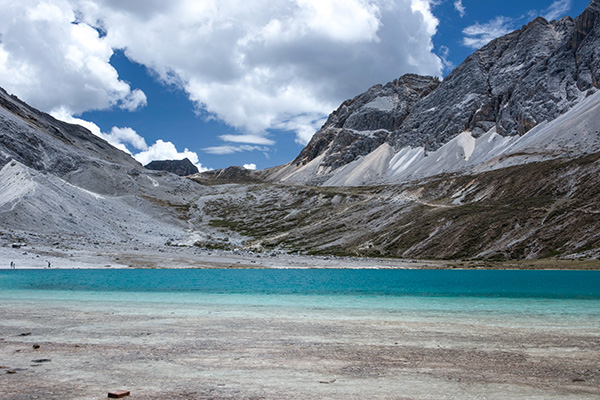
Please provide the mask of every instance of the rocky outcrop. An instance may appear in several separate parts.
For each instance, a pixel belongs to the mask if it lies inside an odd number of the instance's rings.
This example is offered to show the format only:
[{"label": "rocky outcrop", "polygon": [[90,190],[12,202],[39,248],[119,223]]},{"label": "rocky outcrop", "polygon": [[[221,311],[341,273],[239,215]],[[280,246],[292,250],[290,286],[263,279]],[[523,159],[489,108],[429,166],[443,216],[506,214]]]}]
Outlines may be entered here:
[{"label": "rocky outcrop", "polygon": [[190,177],[192,180],[205,185],[211,185],[233,183],[257,183],[263,181],[262,176],[263,172],[259,171],[249,170],[243,167],[237,166],[233,166],[223,169],[211,170],[196,174]]},{"label": "rocky outcrop", "polygon": [[9,232],[20,237],[29,237],[46,244],[64,241],[72,243],[93,245],[136,242],[161,244],[186,236],[188,226],[182,219],[190,209],[186,196],[197,196],[205,189],[200,185],[165,172],[146,170],[128,154],[115,148],[83,127],[62,122],[29,106],[0,89],[0,232]]},{"label": "rocky outcrop", "polygon": [[187,176],[195,174],[199,172],[198,168],[187,158],[181,160],[164,160],[160,161],[156,160],[151,162],[144,167],[151,170],[167,171],[175,174],[179,176]]},{"label": "rocky outcrop", "polygon": [[335,111],[331,114],[325,124],[293,162],[297,165],[306,164],[325,151],[327,155],[321,164],[327,168],[333,170],[352,161],[358,157],[368,154],[390,139],[390,135],[401,127],[406,119],[412,112],[415,105],[440,85],[439,79],[432,77],[425,77],[409,74],[385,85],[377,85],[351,100],[346,101]]},{"label": "rocky outcrop", "polygon": [[492,130],[503,137],[521,136],[545,121],[554,120],[600,88],[600,4],[594,0],[578,18],[565,17],[557,21],[549,22],[540,17],[520,29],[494,40],[470,56],[440,83],[436,78],[407,75],[385,85],[377,85],[353,99],[345,102],[333,113],[295,160],[283,169],[274,170],[274,180],[283,180],[299,171],[304,170],[297,182],[319,184],[331,178],[337,170],[371,153],[385,143],[397,153],[409,148],[422,148],[425,156],[437,150],[466,131],[475,139]]}]

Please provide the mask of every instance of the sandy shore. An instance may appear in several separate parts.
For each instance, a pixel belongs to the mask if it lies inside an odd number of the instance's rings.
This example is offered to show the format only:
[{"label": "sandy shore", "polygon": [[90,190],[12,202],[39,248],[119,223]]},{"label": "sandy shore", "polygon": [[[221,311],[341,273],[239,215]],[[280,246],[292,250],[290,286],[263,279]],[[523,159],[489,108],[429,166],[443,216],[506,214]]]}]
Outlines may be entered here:
[{"label": "sandy shore", "polygon": [[405,399],[598,399],[600,395],[600,335],[596,329],[574,326],[569,328],[533,325],[505,325],[487,321],[466,320],[440,322],[409,318],[405,320],[351,315],[334,318],[318,310],[286,314],[218,306],[205,310],[152,306],[148,308],[127,304],[107,305],[4,301],[0,305],[0,391],[4,400],[58,399],[85,400],[106,398],[109,391],[123,389],[131,391],[131,399],[143,400],[156,399]]},{"label": "sandy shore", "polygon": [[244,251],[207,250],[191,246],[185,247],[145,244],[124,244],[64,243],[48,245],[48,240],[15,248],[8,242],[0,243],[0,269],[9,269],[12,261],[19,268],[46,268],[50,262],[51,268],[322,268],[379,269],[387,268],[404,269],[427,268],[431,269],[452,268],[521,269],[571,269],[600,270],[600,260],[595,259],[580,260],[576,259],[562,260],[531,260],[507,262],[391,259],[325,256],[313,256],[290,254],[275,251],[271,252],[255,253]]},{"label": "sandy shore", "polygon": [[10,261],[14,262],[17,268],[46,268],[49,261],[52,268],[441,268],[445,263],[437,261],[423,261],[392,259],[372,259],[345,257],[293,255],[279,252],[256,253],[241,251],[210,250],[193,247],[182,247],[158,245],[133,245],[127,244],[99,245],[68,245],[50,246],[42,244],[27,245],[19,248],[13,248],[11,244],[6,244],[0,248],[0,269],[10,268]]}]

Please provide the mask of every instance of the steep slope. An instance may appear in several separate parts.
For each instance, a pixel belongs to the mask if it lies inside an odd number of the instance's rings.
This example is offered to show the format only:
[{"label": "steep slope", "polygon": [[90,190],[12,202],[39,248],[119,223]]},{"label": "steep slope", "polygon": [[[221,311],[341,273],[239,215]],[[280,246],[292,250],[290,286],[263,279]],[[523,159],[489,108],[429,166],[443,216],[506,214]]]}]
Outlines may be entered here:
[{"label": "steep slope", "polygon": [[188,232],[187,209],[192,198],[197,198],[204,189],[199,185],[165,172],[148,171],[129,155],[113,147],[84,128],[64,123],[38,111],[0,89],[0,232],[10,232],[12,236],[33,235],[48,243],[68,239],[81,243],[114,243],[123,241],[163,244],[170,240],[181,240]]},{"label": "steep slope", "polygon": [[245,187],[246,196],[212,199],[203,209],[210,219],[212,225],[230,229],[252,238],[245,245],[258,249],[277,249],[322,254],[416,258],[512,260],[554,257],[554,256],[600,258],[600,152],[574,159],[559,159],[514,166],[472,175],[453,176],[443,175],[412,184],[352,187],[318,187],[257,185]]},{"label": "steep slope", "polygon": [[[493,41],[470,56],[440,83],[434,78],[408,75],[384,86],[376,86],[352,100],[345,102],[333,113],[307,146],[293,162],[269,172],[271,180],[292,183],[335,185],[355,185],[412,180],[445,172],[467,172],[499,156],[517,155],[523,150],[516,142],[535,127],[554,120],[583,102],[600,88],[600,0],[594,0],[576,20],[567,17],[551,22],[538,18],[520,29]],[[550,134],[535,142],[538,147],[536,157],[519,160],[523,162],[555,158],[564,153],[563,148],[557,148]],[[589,136],[589,141],[581,142],[581,148],[589,152],[599,150],[595,129],[577,131],[580,137]],[[422,161],[429,157],[458,161],[436,163]],[[597,105],[598,100],[596,96],[590,101],[589,108]],[[419,174],[410,174],[415,168],[418,163]],[[479,156],[470,160],[474,152]]]}]

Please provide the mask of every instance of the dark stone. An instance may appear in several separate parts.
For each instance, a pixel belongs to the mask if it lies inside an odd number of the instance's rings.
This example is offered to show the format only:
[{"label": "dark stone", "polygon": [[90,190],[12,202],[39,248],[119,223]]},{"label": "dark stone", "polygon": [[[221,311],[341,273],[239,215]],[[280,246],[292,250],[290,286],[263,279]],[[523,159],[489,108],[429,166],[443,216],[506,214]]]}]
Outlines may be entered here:
[{"label": "dark stone", "polygon": [[117,390],[119,391],[110,392],[108,393],[108,397],[111,398],[121,398],[126,397],[130,395],[130,391],[122,390]]},{"label": "dark stone", "polygon": [[144,167],[151,170],[165,171],[173,173],[180,176],[186,176],[196,174],[200,171],[198,169],[188,158],[181,160],[174,160],[152,161]]}]

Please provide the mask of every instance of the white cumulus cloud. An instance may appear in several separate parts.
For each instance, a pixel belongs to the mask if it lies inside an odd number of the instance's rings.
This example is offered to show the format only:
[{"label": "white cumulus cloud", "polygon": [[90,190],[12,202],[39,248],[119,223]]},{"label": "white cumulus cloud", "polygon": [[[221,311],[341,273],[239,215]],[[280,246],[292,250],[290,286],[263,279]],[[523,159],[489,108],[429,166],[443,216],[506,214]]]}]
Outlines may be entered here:
[{"label": "white cumulus cloud", "polygon": [[124,145],[128,143],[135,149],[144,151],[148,149],[145,139],[136,132],[136,131],[129,127],[120,128],[118,127],[112,127],[110,134],[104,134],[102,135],[109,143],[122,144]]},{"label": "white cumulus cloud", "polygon": [[100,127],[92,122],[71,116],[67,109],[63,108],[51,113],[56,118],[69,123],[81,125],[89,130],[95,135],[105,140],[115,147],[133,156],[139,162],[144,165],[155,160],[179,160],[187,158],[202,172],[209,169],[201,165],[197,153],[191,151],[186,148],[183,152],[179,152],[174,144],[168,141],[158,140],[152,145],[148,146],[144,138],[138,134],[135,130],[129,127],[113,127],[110,133],[105,133],[101,131]]},{"label": "white cumulus cloud", "polygon": [[[436,31],[438,21],[432,14],[429,0],[259,0],[250,2],[238,0],[175,0],[167,2],[128,2],[109,0],[71,0],[89,24],[100,24],[113,48],[124,49],[127,57],[152,69],[161,80],[181,86],[198,108],[211,113],[231,126],[249,134],[265,136],[267,130],[279,129],[284,126],[297,132],[299,143],[305,143],[320,126],[321,119],[338,106],[341,101],[354,96],[374,84],[389,81],[406,72],[441,75],[442,62],[433,52],[432,37]],[[319,116],[309,120],[306,115]]]},{"label": "white cumulus cloud", "polygon": [[129,84],[119,79],[118,73],[109,63],[113,50],[111,43],[95,29],[87,24],[78,22],[73,6],[68,0],[50,0],[46,1],[24,0],[17,1],[0,0],[2,11],[0,15],[0,84],[8,91],[15,94],[33,106],[49,112],[67,108],[73,115],[89,110],[104,109],[116,106],[129,110],[134,110],[147,104],[145,94],[139,90],[132,90]]},{"label": "white cumulus cloud", "polygon": [[154,144],[150,146],[145,150],[134,155],[135,159],[142,164],[145,165],[155,160],[180,160],[187,158],[194,164],[196,165],[200,172],[203,172],[209,170],[200,164],[197,153],[191,151],[186,148],[180,153],[172,142],[166,142],[162,140],[157,140]]},{"label": "white cumulus cloud", "polygon": [[245,134],[267,137],[266,132],[283,129],[296,131],[298,143],[306,143],[322,123],[324,118],[344,100],[355,96],[374,84],[386,82],[408,72],[441,76],[443,63],[433,51],[432,37],[436,33],[438,21],[431,11],[432,0],[226,0],[129,0],[0,0],[0,85],[43,111],[67,109],[69,114],[78,115],[85,111],[116,107],[134,111],[147,103],[146,94],[122,80],[108,61],[116,49],[123,50],[129,59],[147,67],[161,80],[185,90],[198,109],[209,113]]},{"label": "white cumulus cloud", "polygon": [[250,170],[256,170],[257,168],[256,164],[252,163],[248,163],[250,164],[245,164],[244,163],[243,168]]}]

